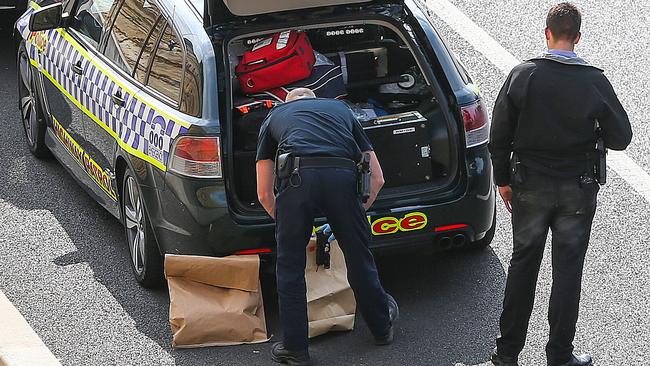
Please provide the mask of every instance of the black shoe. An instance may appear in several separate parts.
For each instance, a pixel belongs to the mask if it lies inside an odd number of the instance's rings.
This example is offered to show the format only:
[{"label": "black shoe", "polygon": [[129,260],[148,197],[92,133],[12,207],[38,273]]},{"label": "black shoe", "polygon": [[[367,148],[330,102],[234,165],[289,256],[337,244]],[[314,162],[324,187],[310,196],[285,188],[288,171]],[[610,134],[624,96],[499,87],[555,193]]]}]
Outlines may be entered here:
[{"label": "black shoe", "polygon": [[496,366],[518,366],[518,358],[516,357],[500,355],[498,353],[496,348],[492,353],[491,358],[491,362]]},{"label": "black shoe", "polygon": [[389,294],[387,294],[388,299],[389,313],[389,317],[391,324],[391,325],[399,319],[399,308],[397,303],[395,299]]},{"label": "black shoe", "polygon": [[592,358],[589,354],[585,354],[578,356],[572,355],[571,360],[567,362],[560,365],[558,366],[592,366],[593,364]]},{"label": "black shoe", "polygon": [[312,364],[309,354],[307,350],[298,352],[286,350],[282,342],[278,342],[273,345],[271,352],[271,357],[273,361],[278,363],[287,364],[291,366],[311,366]]},{"label": "black shoe", "polygon": [[388,345],[393,342],[394,334],[393,325],[399,318],[399,308],[397,303],[395,299],[389,294],[387,294],[388,301],[389,315],[390,326],[387,335],[380,337],[375,337],[375,345]]}]

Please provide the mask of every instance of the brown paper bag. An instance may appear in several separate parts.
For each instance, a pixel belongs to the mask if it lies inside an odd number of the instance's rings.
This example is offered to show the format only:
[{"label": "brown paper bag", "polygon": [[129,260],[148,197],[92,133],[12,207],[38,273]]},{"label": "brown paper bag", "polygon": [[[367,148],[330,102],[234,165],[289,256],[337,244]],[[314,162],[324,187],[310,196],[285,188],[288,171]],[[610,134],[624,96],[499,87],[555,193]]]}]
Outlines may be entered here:
[{"label": "brown paper bag", "polygon": [[337,242],[332,241],[330,251],[330,268],[316,267],[316,240],[314,236],[307,247],[307,262],[305,274],[307,289],[307,295],[309,330],[310,338],[332,331],[345,331],[354,329],[356,301],[347,279],[347,271],[343,254]]},{"label": "brown paper bag", "polygon": [[268,341],[259,275],[259,256],[233,256],[221,258],[196,256],[171,255],[167,254],[165,258],[165,271],[168,282],[170,301],[169,317],[173,338],[173,348],[188,348],[264,342]]}]

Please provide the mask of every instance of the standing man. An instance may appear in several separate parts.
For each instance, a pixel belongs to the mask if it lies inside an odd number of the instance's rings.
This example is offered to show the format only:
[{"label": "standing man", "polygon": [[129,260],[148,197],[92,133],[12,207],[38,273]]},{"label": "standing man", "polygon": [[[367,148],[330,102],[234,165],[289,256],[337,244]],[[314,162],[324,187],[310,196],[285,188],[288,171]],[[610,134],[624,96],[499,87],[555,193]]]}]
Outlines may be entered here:
[{"label": "standing man", "polygon": [[599,187],[594,167],[598,158],[595,149],[597,139],[596,124],[602,129],[601,135],[607,148],[623,151],[630,143],[632,134],[628,117],[609,82],[601,70],[591,66],[575,54],[574,48],[580,39],[581,13],[573,4],[561,3],[548,12],[546,34],[548,49],[542,56],[515,67],[507,79],[498,97],[494,110],[490,144],[496,183],[506,207],[512,214],[514,246],[508,273],[503,310],[500,320],[501,335],[497,340],[497,348],[492,356],[493,365],[514,366],[524,345],[535,296],[535,289],[548,231],[552,230],[552,252],[553,282],[548,313],[550,333],[546,349],[548,366],[592,366],[591,355],[573,356],[573,343],[578,315],[583,265],[589,240]]},{"label": "standing man", "polygon": [[[334,99],[316,99],[311,89],[299,88],[289,93],[284,104],[275,107],[269,114],[260,131],[257,154],[257,184],[259,200],[276,223],[277,258],[276,273],[281,321],[284,333],[283,342],[276,343],[272,349],[272,361],[294,365],[311,365],[308,349],[308,326],[305,277],[306,248],[312,233],[314,218],[325,214],[345,256],[349,282],[354,292],[358,306],[378,345],[389,345],[393,339],[393,323],[398,315],[397,302],[382,288],[372,254],[369,249],[370,230],[365,211],[371,206],[384,182],[381,168],[369,141],[361,126],[345,103]],[[371,154],[371,196],[364,206],[357,192],[357,177],[356,162],[361,160],[362,152]],[[277,190],[274,194],[274,179]]]}]

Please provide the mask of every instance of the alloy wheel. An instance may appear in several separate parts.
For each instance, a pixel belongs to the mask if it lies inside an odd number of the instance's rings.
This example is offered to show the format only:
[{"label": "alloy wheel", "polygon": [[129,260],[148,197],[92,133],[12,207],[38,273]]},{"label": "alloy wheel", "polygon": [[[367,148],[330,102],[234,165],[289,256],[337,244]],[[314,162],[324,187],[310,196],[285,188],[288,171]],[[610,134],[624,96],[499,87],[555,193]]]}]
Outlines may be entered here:
[{"label": "alloy wheel", "polygon": [[21,83],[19,91],[21,115],[27,139],[30,146],[34,146],[37,140],[36,134],[38,130],[37,109],[37,103],[31,71],[31,65],[27,56],[25,53],[21,53],[19,63],[20,78]]},{"label": "alloy wheel", "polygon": [[144,210],[137,183],[133,177],[129,176],[125,182],[123,202],[127,235],[127,241],[134,269],[138,275],[142,275],[145,267],[144,259],[145,255],[145,227]]}]

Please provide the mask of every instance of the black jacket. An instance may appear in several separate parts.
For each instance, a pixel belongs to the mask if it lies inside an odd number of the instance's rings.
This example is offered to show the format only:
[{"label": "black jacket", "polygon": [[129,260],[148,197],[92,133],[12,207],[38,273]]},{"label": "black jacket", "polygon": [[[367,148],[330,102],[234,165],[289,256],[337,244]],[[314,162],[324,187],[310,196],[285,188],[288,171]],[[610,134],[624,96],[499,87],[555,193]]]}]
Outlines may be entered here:
[{"label": "black jacket", "polygon": [[512,70],[500,92],[494,108],[489,147],[492,157],[496,184],[500,186],[510,185],[509,162],[512,151],[519,155],[522,165],[546,174],[562,177],[578,176],[593,169],[595,158],[595,120],[603,131],[606,148],[623,151],[628,145],[632,137],[630,122],[611,85],[601,70],[590,66],[580,59],[563,59],[558,57],[546,56],[520,64]]}]

